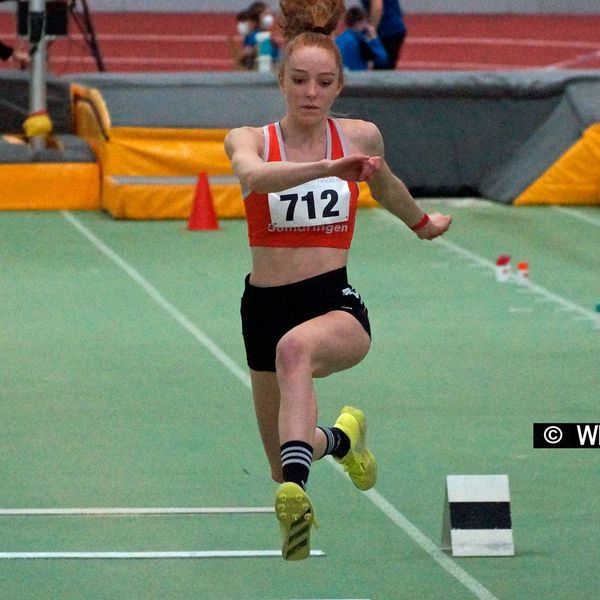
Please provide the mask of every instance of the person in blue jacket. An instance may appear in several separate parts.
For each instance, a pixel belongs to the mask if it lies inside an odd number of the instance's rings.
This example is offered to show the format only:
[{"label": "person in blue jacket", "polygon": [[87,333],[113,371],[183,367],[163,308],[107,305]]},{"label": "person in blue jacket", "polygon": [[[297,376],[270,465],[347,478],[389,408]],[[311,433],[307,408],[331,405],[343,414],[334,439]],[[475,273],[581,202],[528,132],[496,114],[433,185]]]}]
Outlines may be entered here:
[{"label": "person in blue jacket", "polygon": [[376,68],[386,68],[388,61],[387,53],[376,33],[375,28],[369,22],[367,13],[361,7],[355,6],[348,9],[345,14],[345,22],[347,29],[335,39],[336,43],[341,52],[344,68],[350,71],[368,70],[372,64]]},{"label": "person in blue jacket", "polygon": [[371,23],[376,29],[379,37],[388,55],[388,64],[382,67],[375,67],[386,69],[395,69],[397,64],[401,49],[406,36],[407,30],[399,0],[360,0],[363,6],[367,12]]}]

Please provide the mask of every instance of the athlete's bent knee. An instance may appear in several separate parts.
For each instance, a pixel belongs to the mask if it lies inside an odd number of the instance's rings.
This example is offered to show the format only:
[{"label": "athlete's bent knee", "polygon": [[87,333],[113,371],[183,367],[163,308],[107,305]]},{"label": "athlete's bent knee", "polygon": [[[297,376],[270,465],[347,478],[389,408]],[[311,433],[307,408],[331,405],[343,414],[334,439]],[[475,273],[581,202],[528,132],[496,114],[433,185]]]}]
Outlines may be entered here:
[{"label": "athlete's bent knee", "polygon": [[291,334],[286,334],[279,341],[276,348],[276,365],[278,373],[290,372],[299,368],[304,368],[308,365],[309,351],[308,345],[298,336]]}]

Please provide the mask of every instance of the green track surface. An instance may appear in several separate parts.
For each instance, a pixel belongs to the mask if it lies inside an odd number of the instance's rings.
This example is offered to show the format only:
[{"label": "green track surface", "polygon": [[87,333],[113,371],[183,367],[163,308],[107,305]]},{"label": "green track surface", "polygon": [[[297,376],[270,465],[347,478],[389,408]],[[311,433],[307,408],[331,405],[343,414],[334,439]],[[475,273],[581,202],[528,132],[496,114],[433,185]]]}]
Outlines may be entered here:
[{"label": "green track surface", "polygon": [[[600,422],[600,331],[594,309],[600,302],[600,209],[513,208],[485,202],[433,201],[427,208],[454,214],[453,230],[439,242],[423,242],[381,210],[361,210],[350,260],[349,277],[369,307],[374,341],[370,354],[359,367],[317,382],[322,422],[330,425],[346,402],[362,407],[369,420],[370,443],[381,467],[376,493],[393,507],[390,516],[325,460],[313,466],[309,488],[321,526],[312,536],[312,546],[326,555],[291,564],[277,558],[134,560],[0,560],[0,598],[9,600],[134,599],[270,600],[309,599],[591,599],[599,590],[600,450],[532,449],[532,422]],[[222,221],[220,231],[188,232],[183,222],[117,222],[101,213],[0,213],[0,440],[0,508],[271,506],[274,491],[255,425],[239,324],[239,300],[249,263],[244,221]],[[279,548],[278,526],[273,514],[112,517],[50,516],[0,517],[0,552],[271,550]],[[440,541],[445,480],[448,474],[508,474],[517,555],[509,558],[454,558],[445,554],[452,575],[392,518],[400,515],[436,545]],[[492,264],[502,252],[529,262],[532,287],[496,283]],[[225,357],[240,368],[236,375],[198,339],[211,340]],[[102,252],[73,223],[85,227],[111,256]]]}]

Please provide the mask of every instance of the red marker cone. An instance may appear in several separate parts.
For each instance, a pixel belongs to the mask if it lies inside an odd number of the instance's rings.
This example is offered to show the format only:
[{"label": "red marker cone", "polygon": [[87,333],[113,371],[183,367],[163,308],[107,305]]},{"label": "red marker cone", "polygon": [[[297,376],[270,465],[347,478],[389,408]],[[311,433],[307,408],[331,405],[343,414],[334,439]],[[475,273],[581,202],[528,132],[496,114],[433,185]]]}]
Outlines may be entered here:
[{"label": "red marker cone", "polygon": [[206,173],[199,173],[195,191],[194,198],[187,229],[191,231],[196,230],[218,230],[219,226],[214,209],[208,178]]}]

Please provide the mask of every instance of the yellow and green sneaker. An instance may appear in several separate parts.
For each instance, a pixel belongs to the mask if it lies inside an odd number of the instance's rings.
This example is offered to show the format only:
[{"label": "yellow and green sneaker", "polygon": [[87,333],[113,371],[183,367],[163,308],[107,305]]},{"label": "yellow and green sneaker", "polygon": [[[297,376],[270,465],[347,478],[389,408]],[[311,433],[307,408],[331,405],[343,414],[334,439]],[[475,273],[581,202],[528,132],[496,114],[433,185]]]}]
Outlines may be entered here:
[{"label": "yellow and green sneaker", "polygon": [[350,451],[342,458],[334,458],[342,465],[356,487],[364,492],[375,485],[377,477],[377,464],[375,458],[366,446],[366,418],[363,412],[355,407],[344,406],[334,426],[342,430],[350,438]]},{"label": "yellow and green sneaker", "polygon": [[310,554],[310,531],[313,525],[318,527],[310,498],[300,486],[292,482],[283,482],[276,491],[275,510],[279,523],[282,537],[282,557],[286,560],[301,560],[307,558]]}]

